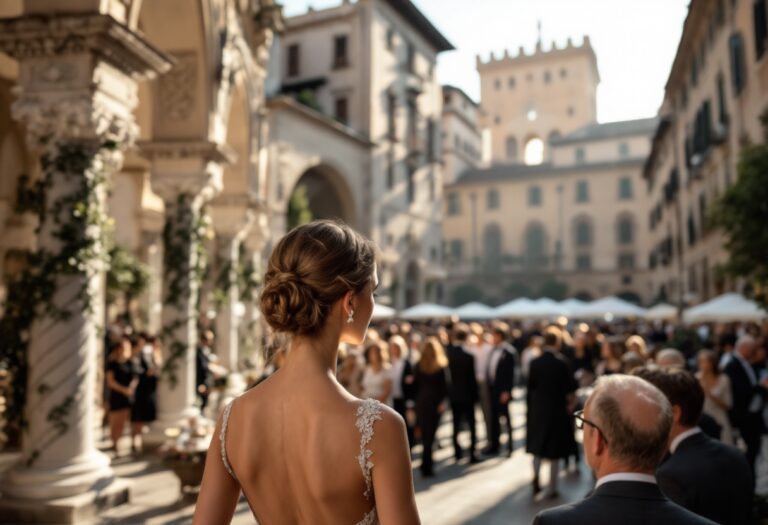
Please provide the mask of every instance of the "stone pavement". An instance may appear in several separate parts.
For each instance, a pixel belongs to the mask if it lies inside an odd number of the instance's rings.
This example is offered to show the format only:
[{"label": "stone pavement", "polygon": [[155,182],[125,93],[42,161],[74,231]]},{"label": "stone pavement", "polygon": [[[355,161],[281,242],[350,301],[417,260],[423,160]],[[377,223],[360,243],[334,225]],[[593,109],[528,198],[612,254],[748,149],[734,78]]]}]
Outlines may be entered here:
[{"label": "stone pavement", "polygon": [[[451,525],[468,524],[497,525],[526,525],[531,523],[536,512],[546,507],[580,499],[592,488],[592,477],[583,463],[577,473],[562,472],[559,488],[561,496],[558,500],[533,501],[531,495],[531,458],[524,451],[524,406],[519,393],[513,407],[515,450],[511,457],[501,456],[492,458],[476,465],[469,465],[465,459],[457,465],[452,456],[450,414],[445,414],[438,435],[439,448],[435,453],[435,465],[436,477],[423,480],[417,468],[420,462],[420,446],[415,447],[414,478],[419,512],[424,525]],[[109,510],[102,515],[100,524],[114,524],[180,525],[191,523],[195,500],[180,497],[179,482],[173,473],[163,467],[155,456],[147,456],[136,458],[123,457],[112,462],[118,476],[133,482],[131,502]],[[255,524],[254,519],[246,502],[241,500],[232,523],[236,525]],[[0,472],[14,460],[13,454],[0,454]],[[478,411],[478,432],[484,445],[482,416]],[[468,432],[463,432],[464,448],[468,446]],[[544,483],[549,469],[545,467],[542,473]]]},{"label": "stone pavement", "polygon": [[[416,467],[414,473],[418,508],[424,525],[495,524],[516,525],[530,524],[538,510],[550,506],[580,499],[591,489],[591,475],[583,464],[578,474],[563,473],[559,487],[561,495],[560,499],[534,502],[531,497],[531,459],[524,451],[524,405],[519,401],[514,404],[515,437],[516,447],[512,457],[501,456],[470,466],[465,459],[459,465],[454,461],[451,443],[451,428],[449,414],[445,416],[437,437],[442,447],[436,451],[436,478],[422,479]],[[123,460],[117,460],[114,466],[119,476],[134,480],[135,484],[131,503],[111,510],[103,515],[103,524],[189,524],[194,510],[193,502],[179,499],[179,486],[176,477],[154,461]],[[241,500],[232,523],[238,525],[255,523],[247,503]],[[419,465],[420,447],[416,447],[415,465]],[[542,474],[545,481],[548,468],[543,468]]]}]

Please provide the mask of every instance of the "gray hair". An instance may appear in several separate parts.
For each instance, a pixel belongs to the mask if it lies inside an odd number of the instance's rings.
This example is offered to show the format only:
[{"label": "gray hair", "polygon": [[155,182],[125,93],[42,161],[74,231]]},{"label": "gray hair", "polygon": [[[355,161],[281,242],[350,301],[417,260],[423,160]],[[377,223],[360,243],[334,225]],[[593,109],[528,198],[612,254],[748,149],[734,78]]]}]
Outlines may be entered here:
[{"label": "gray hair", "polygon": [[742,347],[748,345],[755,345],[756,343],[755,338],[748,334],[744,334],[738,338],[734,346],[734,350],[738,351]]},{"label": "gray hair", "polygon": [[655,361],[656,365],[660,367],[660,368],[675,367],[685,368],[686,363],[685,356],[679,350],[672,348],[667,348],[658,352]]},{"label": "gray hair", "polygon": [[668,399],[657,387],[638,377],[617,374],[603,377],[598,380],[590,400],[591,416],[604,435],[609,452],[614,459],[632,471],[654,471],[666,452],[669,434],[672,424],[672,411]]}]

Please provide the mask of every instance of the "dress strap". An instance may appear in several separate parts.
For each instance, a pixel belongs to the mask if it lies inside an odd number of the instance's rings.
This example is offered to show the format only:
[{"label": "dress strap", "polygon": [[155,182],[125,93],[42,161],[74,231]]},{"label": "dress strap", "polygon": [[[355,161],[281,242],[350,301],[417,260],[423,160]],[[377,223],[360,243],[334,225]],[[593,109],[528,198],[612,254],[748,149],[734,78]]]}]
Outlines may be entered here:
[{"label": "dress strap", "polygon": [[222,461],[226,471],[236,480],[238,480],[228,461],[226,451],[226,436],[228,421],[234,401],[233,400],[225,406],[222,417],[222,423],[219,436],[221,453]]},{"label": "dress strap", "polygon": [[381,403],[374,399],[366,399],[358,408],[356,414],[356,426],[361,435],[360,440],[360,451],[358,457],[358,461],[364,477],[366,485],[365,497],[370,500],[372,495],[372,477],[371,472],[374,465],[370,458],[374,453],[367,447],[374,434],[373,428],[375,421],[382,419],[381,414],[382,410]]}]

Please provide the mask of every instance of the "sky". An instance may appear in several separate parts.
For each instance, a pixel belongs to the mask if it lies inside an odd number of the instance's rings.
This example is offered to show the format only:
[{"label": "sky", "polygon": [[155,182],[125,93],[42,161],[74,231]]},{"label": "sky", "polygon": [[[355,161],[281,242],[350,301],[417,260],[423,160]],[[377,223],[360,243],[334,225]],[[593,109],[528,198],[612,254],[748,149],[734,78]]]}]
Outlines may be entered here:
[{"label": "sky", "polygon": [[[479,100],[479,77],[476,71],[475,57],[479,54],[486,60],[492,51],[498,56],[507,48],[514,56],[521,45],[532,52],[537,39],[537,25],[541,20],[544,49],[549,49],[553,40],[563,47],[568,36],[579,44],[585,34],[589,36],[596,54],[601,80],[598,90],[598,121],[607,122],[655,116],[663,98],[663,91],[680,38],[689,0],[412,0],[457,49],[440,55],[437,72],[439,82],[460,87],[475,100]],[[317,9],[339,5],[342,0],[282,0],[286,16],[304,13],[310,5]]]}]

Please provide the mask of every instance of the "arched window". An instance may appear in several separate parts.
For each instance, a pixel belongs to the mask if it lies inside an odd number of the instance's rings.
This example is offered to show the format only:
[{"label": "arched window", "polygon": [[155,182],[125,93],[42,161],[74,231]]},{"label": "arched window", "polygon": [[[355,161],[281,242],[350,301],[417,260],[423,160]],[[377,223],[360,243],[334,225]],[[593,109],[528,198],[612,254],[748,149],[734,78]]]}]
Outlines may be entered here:
[{"label": "arched window", "polygon": [[495,223],[491,223],[486,226],[483,237],[484,259],[486,271],[498,271],[501,263],[502,251],[502,234],[499,225]]},{"label": "arched window", "polygon": [[544,227],[539,223],[530,223],[526,230],[525,239],[525,252],[524,256],[527,263],[531,266],[546,264],[546,233]]},{"label": "arched window", "polygon": [[525,145],[524,159],[526,165],[537,165],[543,163],[544,151],[544,143],[539,137],[533,137],[528,139]]},{"label": "arched window", "polygon": [[634,219],[629,215],[624,215],[619,217],[617,225],[618,243],[621,245],[626,245],[634,243]]},{"label": "arched window", "polygon": [[575,244],[577,248],[584,248],[592,246],[593,242],[593,230],[592,221],[586,217],[582,217],[575,220]]},{"label": "arched window", "polygon": [[512,136],[508,136],[506,140],[506,156],[507,160],[512,161],[516,161],[518,154],[518,148],[516,138]]}]

